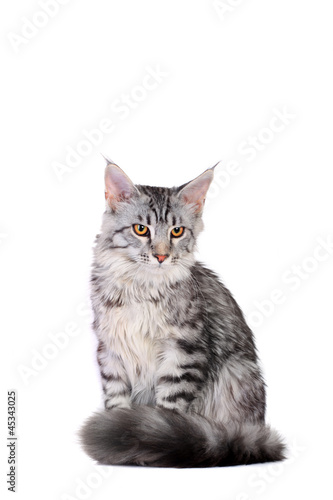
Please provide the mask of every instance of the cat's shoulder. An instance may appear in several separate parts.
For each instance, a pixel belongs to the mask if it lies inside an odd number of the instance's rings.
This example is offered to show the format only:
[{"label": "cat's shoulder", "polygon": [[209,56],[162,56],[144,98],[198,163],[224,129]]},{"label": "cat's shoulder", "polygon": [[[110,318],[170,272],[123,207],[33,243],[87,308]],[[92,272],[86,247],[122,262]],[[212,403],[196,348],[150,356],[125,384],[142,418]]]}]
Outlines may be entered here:
[{"label": "cat's shoulder", "polygon": [[200,281],[205,282],[214,282],[217,284],[224,286],[219,275],[214,271],[201,262],[198,261],[197,260],[191,268],[191,273],[193,277]]},{"label": "cat's shoulder", "polygon": [[219,301],[234,302],[234,299],[229,289],[226,287],[221,278],[217,273],[202,263],[197,261],[191,268],[191,276],[196,282],[199,286],[204,295],[209,297],[212,302]]}]

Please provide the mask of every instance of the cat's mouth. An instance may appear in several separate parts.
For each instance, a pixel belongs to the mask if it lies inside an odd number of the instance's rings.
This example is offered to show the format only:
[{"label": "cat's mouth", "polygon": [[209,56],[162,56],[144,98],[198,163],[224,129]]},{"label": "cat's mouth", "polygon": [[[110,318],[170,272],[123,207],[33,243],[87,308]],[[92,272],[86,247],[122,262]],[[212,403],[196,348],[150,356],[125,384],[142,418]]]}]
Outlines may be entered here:
[{"label": "cat's mouth", "polygon": [[179,261],[179,257],[172,256],[149,256],[151,255],[144,253],[146,254],[141,254],[140,257],[139,262],[142,264],[148,265],[150,267],[158,270],[163,268],[163,269],[175,264]]}]

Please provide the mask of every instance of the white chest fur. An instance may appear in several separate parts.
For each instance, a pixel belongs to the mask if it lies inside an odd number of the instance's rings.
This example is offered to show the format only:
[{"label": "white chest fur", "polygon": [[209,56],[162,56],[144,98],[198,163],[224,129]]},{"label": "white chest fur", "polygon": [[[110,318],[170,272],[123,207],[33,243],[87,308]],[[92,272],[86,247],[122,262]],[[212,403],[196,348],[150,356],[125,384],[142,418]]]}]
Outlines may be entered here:
[{"label": "white chest fur", "polygon": [[102,331],[104,335],[104,340],[112,352],[121,358],[126,372],[132,387],[132,399],[147,404],[152,399],[156,380],[156,373],[163,340],[167,336],[170,331],[167,324],[165,316],[158,303],[150,302],[146,302],[136,303],[112,309],[105,314]]}]

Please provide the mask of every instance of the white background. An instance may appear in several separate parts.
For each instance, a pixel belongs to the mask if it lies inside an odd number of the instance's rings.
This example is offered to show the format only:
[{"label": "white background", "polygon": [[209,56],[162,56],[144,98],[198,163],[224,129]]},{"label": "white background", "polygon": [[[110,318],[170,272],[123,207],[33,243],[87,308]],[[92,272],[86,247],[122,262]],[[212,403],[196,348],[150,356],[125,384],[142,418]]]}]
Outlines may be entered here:
[{"label": "white background", "polygon": [[[225,0],[218,9],[212,0],[66,1],[51,15],[40,14],[42,1],[22,0],[1,5],[1,177],[0,192],[1,330],[3,346],[1,350],[1,490],[6,494],[7,453],[6,446],[6,392],[14,388],[18,394],[18,466],[17,499],[36,499],[192,499],[233,500],[329,497],[332,488],[330,476],[332,411],[328,401],[331,395],[332,297],[333,250],[319,243],[333,237],[332,218],[332,7],[330,1],[278,0]],[[199,470],[176,470],[96,466],[80,449],[75,435],[84,419],[101,404],[101,389],[95,362],[95,342],[90,326],[88,291],[92,247],[104,207],[103,179],[104,161],[100,153],[108,154],[137,183],[170,186],[186,182],[221,160],[205,214],[206,229],[199,242],[199,257],[220,274],[246,314],[254,330],[268,387],[268,421],[284,435],[290,449],[290,458],[282,464]],[[114,123],[113,132],[104,134],[76,166],[57,176],[53,162],[65,163],[67,151],[85,139],[84,132],[96,129],[105,117]],[[244,154],[244,141],[259,140],[253,154]],[[119,112],[119,102],[130,94],[132,108]],[[165,74],[157,83],[145,76],[153,69]],[[272,121],[277,112],[289,115],[288,123]],[[60,332],[64,347],[56,348],[51,336]],[[145,91],[143,81],[156,88]],[[230,161],[238,162],[230,174]],[[32,28],[27,21],[44,26]],[[277,124],[281,130],[266,130]]]}]

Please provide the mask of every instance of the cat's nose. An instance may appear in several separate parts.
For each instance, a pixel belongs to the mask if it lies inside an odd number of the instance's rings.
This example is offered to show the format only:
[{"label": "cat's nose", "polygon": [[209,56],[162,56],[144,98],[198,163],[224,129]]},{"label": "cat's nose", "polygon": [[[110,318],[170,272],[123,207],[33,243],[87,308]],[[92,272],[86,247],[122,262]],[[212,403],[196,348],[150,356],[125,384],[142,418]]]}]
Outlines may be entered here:
[{"label": "cat's nose", "polygon": [[168,254],[164,255],[154,254],[154,258],[155,256],[160,264],[161,263],[169,256]]}]

